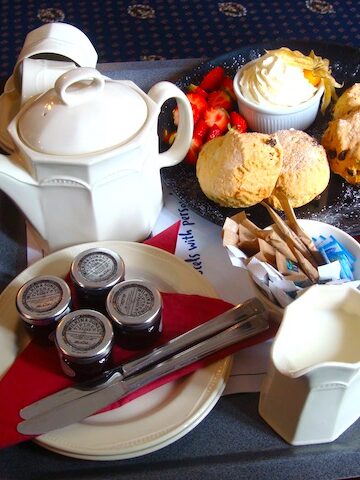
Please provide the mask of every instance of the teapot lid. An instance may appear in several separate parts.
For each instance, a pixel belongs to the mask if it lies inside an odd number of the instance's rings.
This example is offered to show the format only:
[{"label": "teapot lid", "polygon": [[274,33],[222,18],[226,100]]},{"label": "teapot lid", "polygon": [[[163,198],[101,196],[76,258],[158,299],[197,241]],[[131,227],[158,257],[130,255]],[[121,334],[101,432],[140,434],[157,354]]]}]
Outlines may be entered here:
[{"label": "teapot lid", "polygon": [[148,116],[148,108],[145,100],[138,90],[132,87],[130,82],[121,82],[108,79],[95,69],[86,67],[78,67],[67,72],[57,79],[54,88],[46,92],[27,104],[25,109],[20,112],[18,123],[18,133],[23,142],[36,151],[47,154],[62,155],[69,155],[88,154],[119,146],[133,138],[143,126]]}]

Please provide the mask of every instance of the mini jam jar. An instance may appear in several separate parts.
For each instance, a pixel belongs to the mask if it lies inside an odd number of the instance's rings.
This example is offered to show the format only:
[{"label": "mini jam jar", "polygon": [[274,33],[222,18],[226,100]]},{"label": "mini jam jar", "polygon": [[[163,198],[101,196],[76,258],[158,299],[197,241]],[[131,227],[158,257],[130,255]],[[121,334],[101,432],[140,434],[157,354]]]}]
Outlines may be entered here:
[{"label": "mini jam jar", "polygon": [[88,379],[99,375],[111,367],[111,356],[114,334],[112,325],[108,318],[99,312],[89,309],[81,309],[68,313],[59,323],[56,330],[55,343],[58,350],[61,366],[65,374],[77,380]]},{"label": "mini jam jar", "polygon": [[113,287],[107,298],[106,306],[109,317],[112,320],[114,329],[116,342],[125,349],[134,350],[145,348],[149,346],[157,340],[162,330],[162,301],[160,293],[150,282],[143,280],[127,280]]},{"label": "mini jam jar", "polygon": [[103,248],[91,248],[82,252],[75,257],[71,265],[70,273],[70,277],[78,295],[81,306],[92,308],[105,312],[105,303],[107,295],[114,285],[124,280],[125,272],[125,264],[121,257],[115,252],[109,249]]},{"label": "mini jam jar", "polygon": [[54,339],[54,332],[58,323],[63,316],[70,312],[72,302],[71,297],[70,288],[64,280],[58,277],[49,275],[35,277],[24,284],[19,290],[16,296],[16,306],[20,316],[26,329],[36,343],[46,345],[50,345]]}]

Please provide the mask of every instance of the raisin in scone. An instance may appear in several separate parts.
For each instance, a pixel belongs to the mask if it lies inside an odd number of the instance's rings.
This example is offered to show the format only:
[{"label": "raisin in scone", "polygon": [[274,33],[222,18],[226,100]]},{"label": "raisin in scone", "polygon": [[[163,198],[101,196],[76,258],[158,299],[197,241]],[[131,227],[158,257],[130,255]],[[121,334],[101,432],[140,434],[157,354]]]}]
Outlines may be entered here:
[{"label": "raisin in scone", "polygon": [[196,173],[201,188],[207,197],[222,206],[238,208],[252,206],[269,197],[275,186],[282,164],[282,149],[275,134],[271,135],[259,133],[240,133],[235,130],[230,130],[226,135],[216,138],[205,144],[201,151],[197,162]]},{"label": "raisin in scone", "polygon": [[279,141],[283,151],[283,164],[277,181],[274,190],[268,200],[271,205],[275,208],[281,210],[281,206],[279,201],[276,196],[277,192],[280,191],[287,196],[292,207],[299,207],[308,203],[325,190],[329,182],[330,176],[330,170],[325,150],[315,139],[303,131],[291,129],[292,130],[283,130],[276,132]]},{"label": "raisin in scone", "polygon": [[360,83],[355,83],[342,94],[337,101],[334,108],[333,113],[333,118],[336,119],[342,118],[354,110],[360,108]]},{"label": "raisin in scone", "polygon": [[322,138],[322,144],[325,148],[328,156],[331,170],[335,173],[340,175],[348,182],[352,184],[360,183],[360,109],[351,112],[344,117],[331,121]]}]

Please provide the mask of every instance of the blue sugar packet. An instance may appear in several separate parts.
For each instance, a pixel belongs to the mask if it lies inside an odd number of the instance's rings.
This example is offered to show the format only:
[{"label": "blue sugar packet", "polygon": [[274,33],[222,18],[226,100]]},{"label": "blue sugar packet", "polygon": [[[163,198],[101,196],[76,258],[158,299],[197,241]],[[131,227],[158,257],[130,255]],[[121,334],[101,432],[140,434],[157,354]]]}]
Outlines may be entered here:
[{"label": "blue sugar packet", "polygon": [[350,264],[346,255],[344,252],[332,251],[329,248],[326,252],[327,257],[328,256],[330,263],[337,260],[340,262],[341,267],[340,278],[349,280],[353,280],[354,279],[352,271],[353,269],[352,265]]},{"label": "blue sugar packet", "polygon": [[354,256],[346,249],[345,248],[342,244],[331,235],[330,238],[339,245],[339,246],[346,255],[349,260],[349,261],[352,265],[354,264],[356,260],[355,256]]},{"label": "blue sugar packet", "polygon": [[339,260],[341,267],[341,271],[340,276],[342,279],[353,280],[353,265],[355,261],[355,257],[347,250],[332,236],[318,243],[317,247],[323,256],[327,263],[330,263]]},{"label": "blue sugar packet", "polygon": [[332,235],[329,236],[331,237],[325,237],[321,234],[317,239],[313,238],[314,243],[317,248],[321,249],[329,247],[333,247],[335,243],[339,246],[340,250],[344,252],[352,265],[355,262],[356,258]]},{"label": "blue sugar packet", "polygon": [[312,237],[312,239],[314,243],[317,248],[321,245],[321,243],[327,239],[327,238],[322,235],[320,235],[320,236],[316,238],[317,237]]},{"label": "blue sugar packet", "polygon": [[[325,237],[321,235],[314,241],[316,247],[324,256],[324,253],[326,249],[332,241],[331,237]],[[325,260],[327,260],[327,258],[325,255]]]},{"label": "blue sugar packet", "polygon": [[316,248],[319,252],[324,257],[324,261],[327,263],[328,263],[328,259],[325,257],[324,256],[321,251],[321,247],[323,243],[324,242],[328,239],[322,235],[320,235],[320,236],[316,238],[317,237],[312,237],[312,240]]}]

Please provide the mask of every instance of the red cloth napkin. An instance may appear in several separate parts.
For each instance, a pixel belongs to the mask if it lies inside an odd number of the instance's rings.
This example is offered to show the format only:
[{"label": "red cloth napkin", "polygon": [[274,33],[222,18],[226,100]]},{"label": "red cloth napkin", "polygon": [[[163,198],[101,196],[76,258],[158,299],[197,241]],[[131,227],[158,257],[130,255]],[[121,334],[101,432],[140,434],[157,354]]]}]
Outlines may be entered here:
[{"label": "red cloth napkin", "polygon": [[[21,420],[18,410],[33,402],[72,384],[72,380],[62,373],[59,361],[55,347],[43,347],[31,342],[18,357],[0,382],[0,447],[9,446],[31,438],[18,433],[16,427]],[[162,293],[163,303],[163,330],[159,344],[163,343],[199,325],[229,309],[232,305],[219,299],[215,299],[196,295]],[[263,341],[274,336],[277,328],[273,325],[268,331],[251,338],[182,369],[154,382],[106,408],[105,410],[116,408],[143,394],[148,392],[168,382],[173,381],[198,369],[212,362],[229,355],[240,349]],[[179,222],[159,235],[144,242],[156,246],[158,239],[163,249],[174,253],[179,226]],[[140,351],[134,352],[127,351],[115,346],[113,354],[114,362],[119,364],[144,353]]]}]

